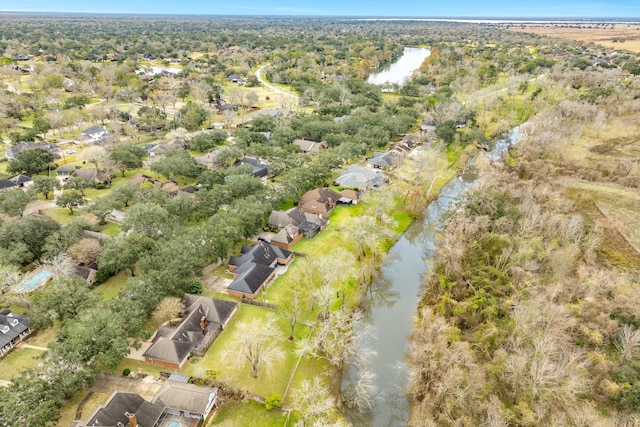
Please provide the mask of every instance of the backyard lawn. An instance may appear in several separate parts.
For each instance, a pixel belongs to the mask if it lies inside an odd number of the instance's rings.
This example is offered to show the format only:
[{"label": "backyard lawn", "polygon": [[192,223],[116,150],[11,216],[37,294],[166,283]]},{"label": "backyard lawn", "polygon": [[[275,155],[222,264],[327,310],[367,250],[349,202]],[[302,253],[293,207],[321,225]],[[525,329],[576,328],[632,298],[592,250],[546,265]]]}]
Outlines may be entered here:
[{"label": "backyard lawn", "polygon": [[97,286],[92,291],[102,295],[103,300],[110,300],[116,298],[120,290],[125,286],[127,281],[129,277],[124,271],[120,271],[115,275],[111,277],[103,283]]},{"label": "backyard lawn", "polygon": [[26,339],[27,343],[34,346],[44,347],[48,347],[51,342],[54,341],[61,328],[60,322],[56,321],[55,325],[51,327],[44,329],[38,330],[31,335]]},{"label": "backyard lawn", "polygon": [[23,348],[19,349],[15,349],[7,355],[0,359],[0,380],[12,380],[10,379],[24,369],[34,367],[38,362],[39,357],[44,353],[43,351],[29,348]]},{"label": "backyard lawn", "polygon": [[[208,370],[219,371],[219,379],[254,394],[266,397],[276,394],[282,395],[285,390],[297,362],[296,347],[296,339],[292,342],[286,339],[289,335],[289,326],[288,319],[280,313],[264,308],[243,304],[224,330],[216,340],[203,358],[194,357],[181,369],[181,373],[197,377],[204,378]],[[230,348],[235,337],[243,335],[242,324],[257,318],[265,322],[268,316],[274,316],[277,321],[277,327],[281,332],[278,344],[285,356],[273,364],[272,372],[268,376],[263,367],[259,367],[259,378],[253,378],[250,367],[247,362],[235,367],[231,357],[224,358],[224,350]],[[300,338],[304,332],[304,327],[298,327],[296,331],[296,338]],[[233,360],[243,356],[235,354]]]},{"label": "backyard lawn", "polygon": [[285,425],[286,419],[286,414],[282,413],[279,409],[274,409],[270,411],[266,411],[263,405],[253,401],[249,401],[242,403],[231,403],[226,405],[216,414],[208,425],[243,426],[277,427],[281,427]]},{"label": "backyard lawn", "polygon": [[124,358],[116,368],[109,372],[115,375],[122,375],[122,373],[125,369],[129,369],[132,373],[141,373],[154,376],[159,376],[161,372],[171,372],[174,370],[171,368],[152,364],[144,361],[126,358]]},{"label": "backyard lawn", "polygon": [[345,238],[345,231],[340,229],[340,225],[343,224],[351,218],[356,217],[362,214],[364,208],[363,204],[348,206],[338,206],[334,208],[330,217],[330,223],[324,230],[314,237],[310,239],[304,238],[294,245],[292,251],[303,253],[313,257],[325,255],[330,253],[338,247],[343,247],[353,253],[356,253],[356,243]]},{"label": "backyard lawn", "polygon": [[[78,420],[77,411],[80,404],[84,401],[81,413],[80,419],[85,419],[97,409],[100,405],[105,403],[111,393],[110,391],[105,391],[105,393],[93,393],[90,397],[86,397],[91,393],[87,390],[83,390],[75,395],[72,399],[66,400],[61,410],[60,418],[57,425],[60,427],[69,427],[73,421]],[[84,402],[85,397],[88,399]]]}]

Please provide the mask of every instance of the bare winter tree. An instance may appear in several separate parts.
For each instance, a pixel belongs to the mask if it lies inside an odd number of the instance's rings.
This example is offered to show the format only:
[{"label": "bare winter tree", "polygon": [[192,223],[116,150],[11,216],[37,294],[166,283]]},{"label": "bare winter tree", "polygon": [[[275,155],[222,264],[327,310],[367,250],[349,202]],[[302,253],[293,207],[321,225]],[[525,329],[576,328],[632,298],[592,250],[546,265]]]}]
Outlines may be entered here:
[{"label": "bare winter tree", "polygon": [[70,255],[64,252],[63,252],[50,258],[45,259],[38,263],[39,266],[44,269],[51,272],[54,279],[65,276],[69,276],[73,274],[75,267]]},{"label": "bare winter tree", "polygon": [[79,241],[68,248],[67,251],[72,260],[78,263],[86,265],[95,261],[101,253],[102,249],[100,242],[98,240],[89,238],[84,238]]},{"label": "bare winter tree", "polygon": [[301,427],[309,427],[319,425],[325,426],[336,421],[337,415],[334,401],[327,385],[323,383],[320,378],[315,377],[311,380],[304,379],[298,387],[293,390],[291,394],[291,407],[302,416],[298,424]]},{"label": "bare winter tree", "polygon": [[636,329],[631,325],[625,325],[622,329],[618,337],[615,341],[615,345],[624,361],[637,357],[640,351],[640,330]]},{"label": "bare winter tree", "polygon": [[294,337],[295,328],[300,316],[303,312],[302,296],[300,295],[299,288],[295,287],[290,292],[284,307],[283,310],[286,314],[289,320],[289,324],[291,328],[288,339],[293,341]]},{"label": "bare winter tree", "polygon": [[256,319],[246,322],[239,323],[238,328],[244,332],[236,335],[224,353],[223,358],[238,366],[249,365],[253,378],[258,378],[260,369],[264,369],[265,373],[269,375],[274,364],[282,358],[283,354],[277,342],[281,337],[280,332],[276,326],[274,317],[270,317],[266,320]]},{"label": "bare winter tree", "polygon": [[182,303],[180,299],[176,297],[166,297],[158,304],[153,312],[152,316],[156,319],[162,321],[169,321],[181,315]]}]

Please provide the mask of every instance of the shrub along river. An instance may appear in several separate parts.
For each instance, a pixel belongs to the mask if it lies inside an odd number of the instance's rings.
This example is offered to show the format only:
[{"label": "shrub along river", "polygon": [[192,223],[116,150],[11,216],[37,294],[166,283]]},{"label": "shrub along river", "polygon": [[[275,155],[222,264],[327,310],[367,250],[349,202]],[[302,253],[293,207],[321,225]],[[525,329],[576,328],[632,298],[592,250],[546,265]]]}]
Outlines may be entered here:
[{"label": "shrub along river", "polygon": [[[345,415],[352,424],[372,427],[393,426],[405,426],[409,417],[410,401],[407,395],[408,373],[405,357],[413,324],[412,319],[417,314],[418,295],[422,279],[431,267],[433,254],[436,249],[437,237],[443,225],[443,217],[452,206],[452,202],[466,194],[477,178],[473,170],[458,176],[443,187],[438,198],[429,205],[420,219],[413,223],[390,250],[380,270],[374,278],[368,292],[363,296],[362,301],[364,323],[375,331],[374,339],[368,339],[365,350],[373,353],[368,367],[375,375],[376,393],[373,410],[368,414],[351,414],[345,407]],[[492,151],[483,155],[491,159],[498,159],[518,138],[518,127],[504,138],[496,140]],[[343,378],[342,386],[345,391],[353,382],[353,377],[358,374],[354,369],[348,369]]]}]

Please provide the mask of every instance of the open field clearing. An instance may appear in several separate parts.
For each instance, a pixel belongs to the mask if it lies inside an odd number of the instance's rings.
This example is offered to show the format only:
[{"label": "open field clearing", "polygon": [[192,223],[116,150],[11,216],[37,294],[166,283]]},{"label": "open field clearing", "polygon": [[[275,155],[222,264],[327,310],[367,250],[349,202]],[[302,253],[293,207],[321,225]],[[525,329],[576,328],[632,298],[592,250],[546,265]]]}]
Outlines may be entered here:
[{"label": "open field clearing", "polygon": [[606,220],[607,226],[615,228],[634,249],[640,255],[640,230],[637,226],[637,213],[640,209],[640,195],[637,190],[623,187],[613,184],[582,182],[575,182],[570,184],[570,188],[574,188],[580,190],[584,194],[588,194],[597,209]]},{"label": "open field clearing", "polygon": [[596,43],[611,48],[628,50],[636,52],[640,52],[640,25],[634,23],[614,24],[606,24],[586,23],[582,24],[538,23],[533,24],[521,23],[517,24],[506,24],[500,26],[513,31],[531,33],[547,36],[568,39],[586,43]]}]

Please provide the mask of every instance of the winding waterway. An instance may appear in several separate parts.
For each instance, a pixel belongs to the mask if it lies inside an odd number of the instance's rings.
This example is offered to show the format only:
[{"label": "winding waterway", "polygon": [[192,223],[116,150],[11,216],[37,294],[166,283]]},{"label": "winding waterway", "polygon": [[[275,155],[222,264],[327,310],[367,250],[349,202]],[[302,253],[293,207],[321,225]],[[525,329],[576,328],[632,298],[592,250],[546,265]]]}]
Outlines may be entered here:
[{"label": "winding waterway", "polygon": [[[477,176],[471,171],[460,175],[444,186],[438,198],[427,207],[421,219],[414,222],[391,249],[385,259],[380,271],[374,278],[369,292],[363,296],[362,303],[365,314],[365,322],[375,330],[375,338],[368,341],[367,349],[373,353],[369,367],[375,374],[378,394],[373,411],[367,416],[344,413],[352,424],[371,427],[406,426],[409,417],[410,403],[406,393],[408,382],[408,371],[405,359],[410,333],[413,327],[412,320],[417,311],[418,295],[423,276],[432,267],[432,256],[436,248],[437,237],[442,228],[443,215],[450,209],[452,202],[461,197],[473,186]],[[497,159],[506,151],[509,146],[517,141],[519,128],[515,128],[507,137],[497,140],[492,151],[483,155],[491,159]],[[348,387],[355,372],[348,370],[343,380],[343,388]]]},{"label": "winding waterway", "polygon": [[403,50],[403,55],[395,62],[383,68],[381,71],[371,74],[368,79],[368,83],[380,85],[387,83],[402,85],[406,80],[410,78],[413,72],[419,68],[426,58],[428,58],[431,52],[428,48],[405,47]]}]

